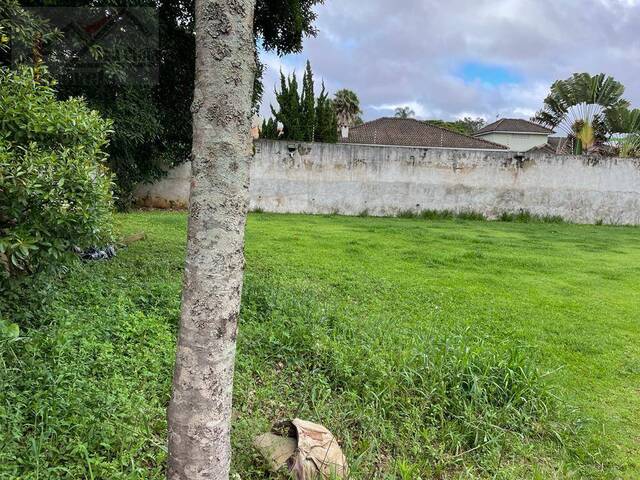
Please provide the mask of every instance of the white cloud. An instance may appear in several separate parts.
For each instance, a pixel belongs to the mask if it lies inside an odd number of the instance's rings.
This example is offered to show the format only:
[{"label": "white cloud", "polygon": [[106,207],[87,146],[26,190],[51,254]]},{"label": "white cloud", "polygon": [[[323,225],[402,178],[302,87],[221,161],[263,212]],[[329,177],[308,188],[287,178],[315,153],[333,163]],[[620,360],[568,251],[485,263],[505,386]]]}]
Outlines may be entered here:
[{"label": "white cloud", "polygon": [[[640,108],[640,36],[637,31],[640,20],[640,0],[453,0],[404,0],[396,2],[385,0],[338,0],[318,7],[318,38],[306,40],[303,54],[281,59],[271,54],[266,55],[265,100],[262,111],[267,113],[274,85],[278,80],[279,68],[288,74],[295,69],[301,74],[306,58],[310,58],[318,82],[323,77],[328,89],[351,88],[360,96],[366,119],[392,114],[396,106],[410,106],[420,118],[454,119],[469,116],[493,119],[496,115],[528,118],[540,108],[552,82],[578,71],[611,74],[627,86],[626,97]],[[465,81],[457,76],[458,67],[465,62],[496,65],[514,72],[521,83],[495,85],[480,81]]]},{"label": "white cloud", "polygon": [[373,105],[370,106],[371,109],[378,111],[385,115],[394,115],[396,108],[402,108],[407,107],[414,111],[416,118],[427,118],[431,116],[429,112],[425,107],[425,106],[415,101],[408,101],[406,102],[401,102],[393,104]]}]

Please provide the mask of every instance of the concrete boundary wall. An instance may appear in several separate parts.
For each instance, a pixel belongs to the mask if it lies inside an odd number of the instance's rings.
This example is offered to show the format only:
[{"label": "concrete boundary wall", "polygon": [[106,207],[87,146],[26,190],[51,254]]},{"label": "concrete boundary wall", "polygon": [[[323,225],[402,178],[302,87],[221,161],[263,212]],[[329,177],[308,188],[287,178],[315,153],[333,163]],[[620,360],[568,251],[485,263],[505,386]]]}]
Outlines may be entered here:
[{"label": "concrete boundary wall", "polygon": [[[491,218],[505,212],[512,213],[527,211],[533,214],[559,216],[568,221],[584,223],[640,224],[640,160],[576,156],[561,156],[541,154],[518,156],[511,152],[368,146],[345,144],[314,144],[260,140],[255,143],[256,153],[252,163],[250,188],[251,208],[284,213],[335,213],[355,215],[365,212],[371,215],[394,215],[402,211],[443,210],[479,212]],[[161,207],[185,207],[188,203],[190,165],[185,164],[169,172],[168,177],[153,185],[142,185],[136,194],[143,205]]]}]

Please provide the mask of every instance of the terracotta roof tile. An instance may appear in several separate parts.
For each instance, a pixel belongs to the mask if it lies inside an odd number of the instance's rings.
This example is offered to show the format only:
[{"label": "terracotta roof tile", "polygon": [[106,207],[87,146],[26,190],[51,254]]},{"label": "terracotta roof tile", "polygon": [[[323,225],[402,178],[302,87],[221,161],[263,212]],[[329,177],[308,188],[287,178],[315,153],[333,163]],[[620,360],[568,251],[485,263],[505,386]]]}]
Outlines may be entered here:
[{"label": "terracotta roof tile", "polygon": [[454,132],[444,128],[435,126],[413,119],[407,119],[384,117],[349,129],[349,137],[338,140],[343,143],[374,145],[387,145],[417,147],[447,148],[494,150],[507,150],[506,146]]},{"label": "terracotta roof tile", "polygon": [[571,154],[572,150],[571,143],[569,139],[565,137],[549,137],[547,143],[540,146],[534,147],[527,152],[530,153],[536,153],[559,154]]},{"label": "terracotta roof tile", "polygon": [[474,134],[476,136],[496,132],[505,132],[528,133],[551,134],[553,130],[533,122],[521,119],[515,119],[503,118],[484,127]]}]

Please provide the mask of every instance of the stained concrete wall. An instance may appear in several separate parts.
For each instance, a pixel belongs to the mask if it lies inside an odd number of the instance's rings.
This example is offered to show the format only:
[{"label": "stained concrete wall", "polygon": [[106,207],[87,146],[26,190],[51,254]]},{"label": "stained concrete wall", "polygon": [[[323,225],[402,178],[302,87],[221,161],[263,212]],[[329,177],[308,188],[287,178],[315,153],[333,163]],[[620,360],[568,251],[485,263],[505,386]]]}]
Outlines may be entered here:
[{"label": "stained concrete wall", "polygon": [[137,203],[141,206],[169,209],[171,208],[180,209],[188,209],[191,173],[191,162],[185,162],[168,171],[166,176],[153,184],[142,184],[138,186],[134,193]]},{"label": "stained concrete wall", "polygon": [[[573,222],[588,223],[640,224],[640,159],[626,159],[566,156],[538,154],[518,158],[511,152],[485,152],[479,151],[330,144],[306,144],[259,140],[255,143],[256,153],[252,163],[250,188],[251,208],[274,212],[359,214],[365,211],[371,215],[393,215],[405,210],[421,211],[427,209],[480,212],[492,218],[506,212],[526,211],[539,215],[556,215]],[[173,171],[170,177],[153,186],[142,186],[138,193],[140,199],[148,205],[168,204],[187,205],[188,165]]]}]

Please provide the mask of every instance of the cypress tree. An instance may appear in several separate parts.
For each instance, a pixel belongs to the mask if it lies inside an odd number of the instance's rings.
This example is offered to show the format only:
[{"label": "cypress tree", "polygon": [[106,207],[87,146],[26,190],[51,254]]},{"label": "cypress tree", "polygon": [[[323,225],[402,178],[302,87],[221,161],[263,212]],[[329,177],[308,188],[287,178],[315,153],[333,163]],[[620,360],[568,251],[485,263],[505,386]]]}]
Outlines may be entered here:
[{"label": "cypress tree", "polygon": [[338,138],[337,129],[337,116],[333,102],[329,99],[323,81],[321,93],[317,99],[315,129],[315,140],[319,142],[330,143],[336,143]]},{"label": "cypress tree", "polygon": [[[329,97],[323,81],[321,93],[316,100],[314,92],[313,75],[310,62],[307,63],[302,85],[302,94],[298,94],[298,83],[295,74],[287,77],[280,71],[280,91],[275,90],[278,111],[271,105],[272,114],[275,119],[264,122],[262,137],[285,140],[333,143],[338,142],[338,123],[336,109],[334,103]],[[282,135],[278,136],[278,121],[283,127]]]},{"label": "cypress tree", "polygon": [[302,140],[309,142],[314,142],[314,133],[316,126],[316,112],[315,103],[316,101],[314,92],[313,75],[310,63],[311,62],[307,61],[305,73],[303,79],[303,88],[301,102],[301,126]]},{"label": "cypress tree", "polygon": [[316,113],[315,138],[317,142],[322,142],[326,143],[325,120],[325,111],[327,107],[327,95],[325,91],[324,81],[323,83],[321,92],[317,100]]},{"label": "cypress tree", "polygon": [[277,122],[274,121],[272,117],[267,120],[263,120],[263,122],[260,134],[260,138],[267,139],[276,140],[278,139],[278,135]]},{"label": "cypress tree", "polygon": [[285,140],[302,140],[301,117],[301,106],[297,80],[295,74],[287,78],[281,73],[280,92],[276,91],[276,100],[280,109],[277,112],[271,105],[272,114],[275,118],[276,123],[279,122],[283,125],[283,133],[281,138]]},{"label": "cypress tree", "polygon": [[289,96],[287,82],[282,70],[280,73],[280,91],[275,90],[276,101],[277,101],[279,108],[277,112],[271,104],[271,111],[275,121],[283,124],[283,137],[286,138],[287,125],[289,124],[288,117],[289,119],[289,104],[288,100]]},{"label": "cypress tree", "polygon": [[298,85],[297,78],[294,71],[288,81],[288,96],[287,100],[288,104],[287,108],[288,112],[288,125],[283,122],[284,128],[285,139],[290,140],[302,140],[301,110],[300,97],[298,91]]},{"label": "cypress tree", "polygon": [[333,101],[329,99],[327,108],[326,112],[327,118],[327,128],[326,138],[328,143],[337,143],[338,139],[338,122],[337,111],[335,105]]}]

